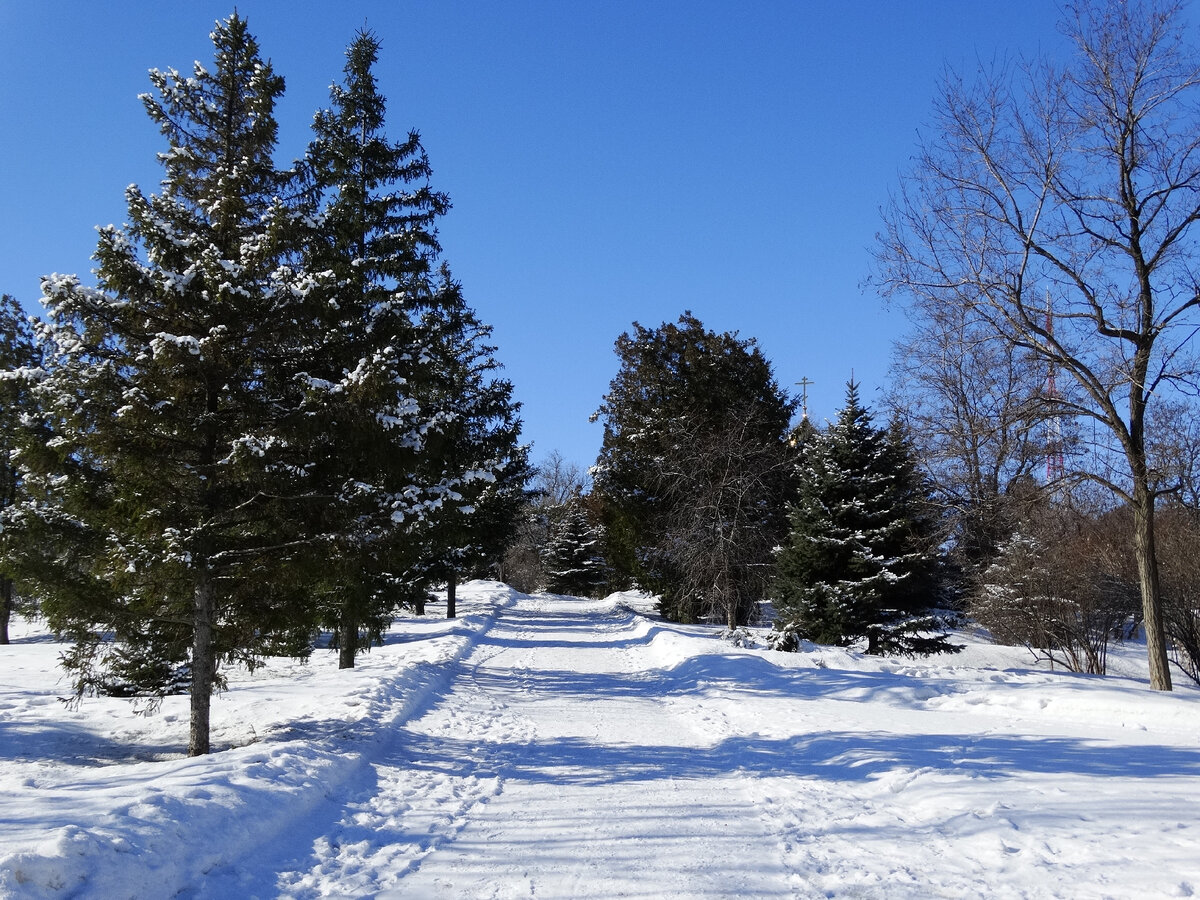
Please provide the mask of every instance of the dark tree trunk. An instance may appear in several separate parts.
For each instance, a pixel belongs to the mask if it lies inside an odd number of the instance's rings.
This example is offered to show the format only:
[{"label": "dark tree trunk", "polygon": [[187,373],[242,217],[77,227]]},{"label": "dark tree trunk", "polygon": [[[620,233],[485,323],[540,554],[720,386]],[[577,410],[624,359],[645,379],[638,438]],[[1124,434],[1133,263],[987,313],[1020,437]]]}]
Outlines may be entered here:
[{"label": "dark tree trunk", "polygon": [[742,624],[739,620],[740,604],[739,590],[732,584],[733,579],[726,575],[720,579],[719,590],[719,596],[722,596],[726,621],[726,626],[729,631],[734,631]]},{"label": "dark tree trunk", "polygon": [[1162,603],[1155,543],[1154,514],[1154,497],[1142,479],[1138,478],[1135,482],[1133,502],[1134,528],[1134,549],[1139,578],[1151,689],[1172,691],[1172,682],[1166,648],[1165,630],[1162,612]]},{"label": "dark tree trunk", "polygon": [[456,618],[456,573],[452,571],[448,576],[446,588],[447,594],[447,618]]},{"label": "dark tree trunk", "polygon": [[347,612],[343,610],[343,616],[338,631],[339,655],[339,669],[354,668],[357,648],[358,630],[357,624]]},{"label": "dark tree trunk", "polygon": [[6,645],[10,644],[9,627],[13,606],[13,582],[8,578],[0,575],[0,645]]},{"label": "dark tree trunk", "polygon": [[213,636],[214,600],[212,581],[205,566],[196,585],[194,601],[193,644],[191,667],[189,756],[207,755],[210,749],[210,716],[211,698],[216,669]]},{"label": "dark tree trunk", "polygon": [[[1132,478],[1131,504],[1134,522],[1134,553],[1138,574],[1147,649],[1147,657],[1151,689],[1166,691],[1172,690],[1172,682],[1167,654],[1161,590],[1155,538],[1155,514],[1156,496],[1152,487],[1147,455],[1146,426],[1149,396],[1143,391],[1149,369],[1150,345],[1146,341],[1134,357],[1129,399],[1129,435],[1125,448]],[[1144,279],[1142,302],[1144,331],[1152,328],[1148,311],[1153,309],[1153,298],[1148,281]]]},{"label": "dark tree trunk", "polygon": [[[13,606],[13,584],[10,578],[0,575],[0,645],[10,644],[9,628]],[[17,470],[9,463],[10,455],[8,451],[4,451],[0,466],[0,508],[7,508],[16,501]]]}]

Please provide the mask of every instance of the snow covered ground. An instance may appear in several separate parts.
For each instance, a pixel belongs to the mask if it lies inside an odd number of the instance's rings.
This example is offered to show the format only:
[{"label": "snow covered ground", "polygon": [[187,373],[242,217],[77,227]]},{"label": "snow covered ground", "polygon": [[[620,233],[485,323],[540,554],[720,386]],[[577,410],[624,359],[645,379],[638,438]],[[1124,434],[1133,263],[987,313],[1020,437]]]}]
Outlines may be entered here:
[{"label": "snow covered ground", "polygon": [[610,897],[1172,897],[1200,892],[1200,691],[1183,684],[1171,696],[1150,692],[1137,654],[1117,652],[1114,678],[1083,677],[1035,667],[1025,652],[975,641],[958,657],[917,661],[877,659],[825,647],[794,655],[732,647],[709,628],[664,624],[635,596],[596,601],[520,595],[497,583],[477,582],[462,589],[459,620],[403,618],[355,670],[337,671],[335,654],[319,651],[307,665],[279,660],[253,673],[231,672],[230,689],[214,701],[214,754],[186,759],[187,698],[169,698],[155,715],[139,715],[129,700],[98,699],[67,709],[55,658],[61,648],[34,625],[19,624],[14,645],[0,648],[0,896],[25,898]]}]

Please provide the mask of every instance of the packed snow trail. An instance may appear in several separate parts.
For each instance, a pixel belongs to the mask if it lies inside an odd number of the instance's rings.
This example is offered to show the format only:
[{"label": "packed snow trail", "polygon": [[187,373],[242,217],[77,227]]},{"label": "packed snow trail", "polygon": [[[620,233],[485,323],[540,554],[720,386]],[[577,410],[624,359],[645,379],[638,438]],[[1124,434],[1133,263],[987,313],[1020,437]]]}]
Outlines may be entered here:
[{"label": "packed snow trail", "polygon": [[[896,665],[876,672],[823,668],[783,668],[695,629],[657,623],[611,601],[517,596],[489,626],[417,713],[397,727],[373,767],[374,775],[335,810],[333,828],[316,835],[301,856],[292,834],[285,858],[269,855],[255,878],[209,880],[197,896],[532,898],[575,897],[1099,897],[1165,893],[1186,896],[1197,882],[1195,807],[1180,802],[1179,785],[1200,772],[1200,755],[1193,749],[1111,747],[1082,720],[1072,736],[1022,735],[1023,726],[1046,723],[1041,710],[1062,693],[1037,698],[1042,675],[1026,677],[1032,705],[1003,706],[1000,729],[986,693],[939,676],[943,669]],[[1131,795],[1158,813],[1126,821],[1131,796],[1128,779],[1109,789],[1118,774],[1143,782]],[[1145,843],[1154,842],[1170,865],[1155,867],[1137,859]],[[1139,829],[1133,846],[1114,843]],[[1023,676],[996,676],[1008,686]]]},{"label": "packed snow trail", "polygon": [[[280,895],[300,898],[333,896],[416,897],[791,897],[776,840],[750,802],[744,774],[688,764],[707,750],[710,735],[671,698],[661,696],[662,678],[645,657],[654,626],[615,604],[549,597],[521,598],[480,638],[472,654],[458,663],[445,691],[431,698],[426,711],[398,729],[369,786],[348,799],[331,831],[315,839],[309,867],[265,874]],[[229,896],[228,891],[262,889],[243,878],[239,884],[217,878],[198,896]]]}]

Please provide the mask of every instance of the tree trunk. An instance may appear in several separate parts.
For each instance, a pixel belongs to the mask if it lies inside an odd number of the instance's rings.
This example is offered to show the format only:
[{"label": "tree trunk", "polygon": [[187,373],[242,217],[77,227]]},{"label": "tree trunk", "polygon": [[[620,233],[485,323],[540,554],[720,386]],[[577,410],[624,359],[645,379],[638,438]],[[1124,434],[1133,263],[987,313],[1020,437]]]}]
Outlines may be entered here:
[{"label": "tree trunk", "polygon": [[1154,498],[1144,478],[1135,476],[1133,503],[1135,556],[1139,578],[1151,689],[1167,691],[1173,690],[1166,645],[1155,543],[1154,518]]},{"label": "tree trunk", "polygon": [[[10,644],[9,628],[13,606],[13,582],[6,576],[0,575],[0,645]],[[0,495],[0,508],[7,508],[15,502],[16,496],[17,471],[10,463],[10,453],[6,450],[0,463],[0,471],[2,491]]]},{"label": "tree trunk", "polygon": [[447,612],[446,617],[450,619],[456,618],[456,573],[452,570],[447,578],[447,583],[446,587],[447,593]]},{"label": "tree trunk", "polygon": [[9,627],[13,605],[13,582],[8,577],[0,576],[0,645],[6,645],[10,644]]},{"label": "tree trunk", "polygon": [[426,611],[426,595],[423,589],[417,593],[414,602],[416,615],[420,616],[424,616]]},{"label": "tree trunk", "polygon": [[729,631],[734,631],[740,626],[739,615],[740,598],[738,590],[731,584],[732,580],[727,574],[719,580],[718,595],[723,597],[726,619],[726,625]]},{"label": "tree trunk", "polygon": [[211,698],[216,668],[213,641],[214,596],[210,574],[204,564],[195,589],[194,602],[193,641],[190,698],[190,728],[188,756],[206,755],[210,749],[210,714]]},{"label": "tree trunk", "polygon": [[339,669],[354,668],[357,648],[358,630],[357,621],[344,609],[338,631],[339,657]]}]

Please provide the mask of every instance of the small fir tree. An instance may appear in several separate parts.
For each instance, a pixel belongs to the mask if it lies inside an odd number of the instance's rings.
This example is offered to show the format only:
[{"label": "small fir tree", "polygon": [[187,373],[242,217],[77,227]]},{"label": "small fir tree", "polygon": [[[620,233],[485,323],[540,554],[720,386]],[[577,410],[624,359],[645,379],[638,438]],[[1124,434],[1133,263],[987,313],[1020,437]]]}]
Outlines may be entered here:
[{"label": "small fir tree", "polygon": [[915,465],[914,454],[898,427],[877,429],[868,410],[860,403],[856,383],[848,384],[846,404],[826,431],[806,430],[798,444],[797,498],[790,510],[791,532],[778,555],[775,582],[777,618],[771,644],[778,649],[795,649],[799,639],[846,646],[865,638],[867,653],[927,654],[961,649],[949,643],[940,619],[929,611],[938,597],[939,554],[935,523],[927,513],[927,491]]},{"label": "small fir tree", "polygon": [[551,534],[572,497],[585,493],[590,486],[590,476],[576,464],[569,462],[557,451],[553,451],[541,463],[533,467],[529,488],[518,512],[513,537],[502,558],[500,579],[525,594],[545,589],[547,583],[543,555]]},{"label": "small fir tree", "polygon": [[602,590],[607,581],[607,574],[602,552],[602,537],[600,529],[592,523],[582,497],[575,495],[562,509],[550,534],[542,557],[547,579],[547,590],[554,593],[590,597]]}]

